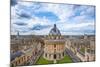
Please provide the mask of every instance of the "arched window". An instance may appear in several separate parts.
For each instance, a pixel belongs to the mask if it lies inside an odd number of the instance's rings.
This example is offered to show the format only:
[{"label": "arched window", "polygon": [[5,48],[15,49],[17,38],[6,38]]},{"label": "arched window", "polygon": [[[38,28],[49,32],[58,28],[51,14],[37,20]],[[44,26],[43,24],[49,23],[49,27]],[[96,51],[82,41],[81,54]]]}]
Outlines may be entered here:
[{"label": "arched window", "polygon": [[54,54],[54,59],[56,59],[56,54]]},{"label": "arched window", "polygon": [[63,51],[63,55],[64,57],[64,53]]},{"label": "arched window", "polygon": [[49,58],[51,58],[51,54],[49,54]]},{"label": "arched window", "polygon": [[47,57],[47,53],[45,53],[45,57]]}]

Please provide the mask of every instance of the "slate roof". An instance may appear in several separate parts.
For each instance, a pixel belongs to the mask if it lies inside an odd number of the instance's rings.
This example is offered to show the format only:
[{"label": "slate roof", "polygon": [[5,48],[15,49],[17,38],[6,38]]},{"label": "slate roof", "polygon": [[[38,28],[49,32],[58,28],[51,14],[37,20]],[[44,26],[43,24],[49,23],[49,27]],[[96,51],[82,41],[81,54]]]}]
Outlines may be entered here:
[{"label": "slate roof", "polygon": [[19,51],[18,51],[14,53],[11,53],[11,61],[15,59],[17,57],[19,57],[24,54],[23,52]]}]

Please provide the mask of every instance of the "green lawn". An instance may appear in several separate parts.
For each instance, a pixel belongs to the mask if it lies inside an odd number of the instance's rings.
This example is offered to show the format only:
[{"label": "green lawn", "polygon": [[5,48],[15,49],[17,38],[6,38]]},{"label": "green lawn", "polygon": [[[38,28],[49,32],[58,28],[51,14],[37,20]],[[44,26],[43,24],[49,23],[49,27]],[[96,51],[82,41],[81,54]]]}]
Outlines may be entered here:
[{"label": "green lawn", "polygon": [[[41,56],[37,62],[36,61],[36,65],[40,65],[47,64],[53,64],[53,61],[49,61],[45,59]],[[64,63],[72,63],[72,59],[68,56],[64,56],[64,58],[60,60],[57,61],[57,64]]]},{"label": "green lawn", "polygon": [[39,63],[39,65],[44,64],[53,64],[53,61],[49,61],[45,59],[41,56],[37,62],[36,61],[37,66]]},{"label": "green lawn", "polygon": [[59,60],[56,62],[60,64],[61,63],[72,63],[72,59],[68,56],[64,56],[64,58],[60,60]]},{"label": "green lawn", "polygon": [[85,53],[85,48],[81,48],[80,51],[84,53]]}]

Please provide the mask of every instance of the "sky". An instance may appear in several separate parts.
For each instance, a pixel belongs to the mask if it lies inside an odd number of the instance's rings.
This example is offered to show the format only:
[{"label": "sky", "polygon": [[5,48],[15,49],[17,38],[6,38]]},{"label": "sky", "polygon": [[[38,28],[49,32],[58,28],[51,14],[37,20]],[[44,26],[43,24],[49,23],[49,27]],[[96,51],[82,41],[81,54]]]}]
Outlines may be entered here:
[{"label": "sky", "polygon": [[22,35],[48,35],[50,31],[53,27],[54,24],[56,24],[58,29],[59,29],[62,35],[85,35],[83,34],[94,35],[95,33],[95,6],[91,5],[85,5],[65,4],[51,3],[35,2],[21,2],[17,0],[11,0],[11,33],[12,35],[16,35],[18,31]]}]

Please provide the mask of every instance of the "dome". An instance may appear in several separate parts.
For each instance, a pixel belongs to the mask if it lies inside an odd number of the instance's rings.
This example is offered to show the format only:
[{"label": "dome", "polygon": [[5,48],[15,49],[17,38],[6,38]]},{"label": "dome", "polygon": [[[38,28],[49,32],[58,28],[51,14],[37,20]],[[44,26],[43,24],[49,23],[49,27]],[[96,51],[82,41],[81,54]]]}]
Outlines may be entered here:
[{"label": "dome", "polygon": [[50,30],[49,35],[61,35],[60,31],[59,30],[56,26],[56,24],[54,24],[54,27]]}]

